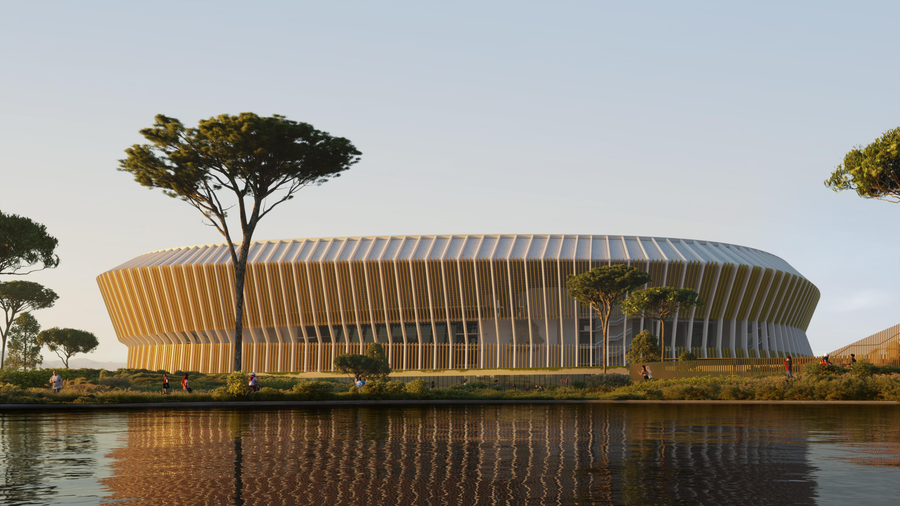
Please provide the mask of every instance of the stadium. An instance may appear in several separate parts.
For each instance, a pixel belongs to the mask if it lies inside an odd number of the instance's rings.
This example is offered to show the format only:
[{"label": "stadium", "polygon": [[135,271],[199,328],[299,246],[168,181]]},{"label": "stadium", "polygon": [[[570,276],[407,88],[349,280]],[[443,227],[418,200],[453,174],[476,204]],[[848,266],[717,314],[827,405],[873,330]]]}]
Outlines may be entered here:
[{"label": "stadium", "polygon": [[[654,237],[587,235],[433,235],[324,238],[253,242],[246,273],[243,343],[244,369],[263,372],[330,371],[335,355],[364,352],[367,343],[383,343],[394,370],[598,366],[607,356],[609,365],[623,365],[631,338],[647,328],[659,336],[658,322],[626,318],[616,310],[612,315],[609,343],[603,343],[594,314],[566,294],[565,278],[601,265],[624,263],[647,271],[654,280],[647,286],[672,286],[696,289],[707,304],[665,321],[666,355],[673,358],[690,349],[699,357],[770,357],[813,355],[805,332],[819,300],[819,290],[785,261],[775,255],[747,247],[707,241]],[[128,368],[230,372],[233,364],[234,292],[233,266],[225,243],[163,250],[144,254],[98,276],[97,280],[119,341],[128,346]]]}]

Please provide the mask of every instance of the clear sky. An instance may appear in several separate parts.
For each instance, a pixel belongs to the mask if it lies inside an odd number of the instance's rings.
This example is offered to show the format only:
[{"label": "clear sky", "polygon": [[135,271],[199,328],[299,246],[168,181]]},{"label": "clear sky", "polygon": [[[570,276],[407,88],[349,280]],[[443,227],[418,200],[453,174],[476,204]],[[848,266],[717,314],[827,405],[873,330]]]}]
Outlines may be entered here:
[{"label": "clear sky", "polygon": [[899,205],[830,192],[822,183],[849,149],[900,125],[900,70],[895,57],[900,3],[834,2],[375,2],[7,2],[0,4],[0,209],[40,221],[60,240],[61,267],[28,276],[60,294],[56,307],[35,313],[43,327],[62,326],[91,330],[102,342],[92,359],[125,362],[126,348],[117,341],[95,280],[97,275],[143,253],[164,248],[223,241],[189,205],[137,185],[128,174],[115,171],[124,149],[143,140],[137,130],[150,126],[159,112],[188,123],[223,113],[281,114],[351,140],[363,153],[362,161],[338,180],[304,191],[263,220],[254,239],[395,234],[499,233],[565,233],[667,236],[726,242],[757,248],[782,257],[821,289],[822,297],[807,334],[814,350],[820,354],[900,322]]}]

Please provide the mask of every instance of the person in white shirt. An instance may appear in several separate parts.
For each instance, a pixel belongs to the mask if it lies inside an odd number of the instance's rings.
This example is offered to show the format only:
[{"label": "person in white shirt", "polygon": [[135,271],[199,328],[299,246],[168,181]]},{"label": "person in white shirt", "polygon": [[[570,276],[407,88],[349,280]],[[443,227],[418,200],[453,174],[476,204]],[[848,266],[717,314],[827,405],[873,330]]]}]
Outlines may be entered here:
[{"label": "person in white shirt", "polygon": [[59,393],[62,387],[62,380],[61,376],[57,374],[56,370],[54,370],[50,380],[51,385],[55,392],[55,393]]}]

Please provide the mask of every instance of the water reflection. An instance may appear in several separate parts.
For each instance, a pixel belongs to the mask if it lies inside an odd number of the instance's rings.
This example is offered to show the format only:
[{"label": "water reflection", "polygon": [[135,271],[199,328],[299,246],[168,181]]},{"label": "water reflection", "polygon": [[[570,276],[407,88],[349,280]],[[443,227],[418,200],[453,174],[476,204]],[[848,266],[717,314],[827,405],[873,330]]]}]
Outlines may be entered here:
[{"label": "water reflection", "polygon": [[0,503],[21,504],[53,497],[61,503],[71,491],[52,474],[66,467],[68,480],[78,472],[93,475],[106,501],[129,504],[608,504],[841,504],[849,494],[865,505],[900,501],[900,435],[898,406],[808,407],[760,405],[541,405],[248,411],[208,410],[170,410],[96,414],[95,424],[109,416],[115,420],[101,424],[123,435],[117,441],[91,435],[84,424],[93,420],[61,412],[54,417],[0,415],[3,454],[29,470],[3,464]]},{"label": "water reflection", "polygon": [[[124,423],[128,416],[124,414],[108,414],[100,419],[93,414],[49,412],[30,415],[0,415],[0,452],[4,456],[0,461],[0,504],[36,504],[51,503],[88,504],[99,501],[103,492],[96,479],[107,474],[97,470],[107,462],[98,452],[99,440],[107,438],[110,424],[116,425],[116,419]],[[93,430],[85,430],[85,426],[93,426]]]}]

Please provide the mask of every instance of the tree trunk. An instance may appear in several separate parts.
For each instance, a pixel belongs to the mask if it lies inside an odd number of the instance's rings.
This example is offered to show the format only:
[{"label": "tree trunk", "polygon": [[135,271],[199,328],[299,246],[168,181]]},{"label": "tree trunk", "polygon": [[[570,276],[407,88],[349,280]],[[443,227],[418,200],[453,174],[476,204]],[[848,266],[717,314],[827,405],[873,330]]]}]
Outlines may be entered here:
[{"label": "tree trunk", "polygon": [[665,348],[664,331],[665,333],[664,324],[664,320],[660,319],[659,321],[660,325],[660,329],[661,351],[661,362],[665,362]]},{"label": "tree trunk", "polygon": [[251,233],[245,233],[237,263],[235,266],[235,340],[234,371],[243,371],[242,356],[242,347],[243,341],[242,337],[243,321],[244,292],[246,269],[250,246]]},{"label": "tree trunk", "polygon": [[242,371],[242,335],[243,317],[244,289],[246,266],[246,256],[242,255],[238,263],[235,267],[235,322],[234,353],[234,364],[233,371]]},{"label": "tree trunk", "polygon": [[609,319],[611,312],[605,315],[601,314],[601,319],[603,338],[603,348],[604,352],[603,363],[603,368],[604,376],[607,372],[607,368],[608,354],[606,351],[608,347],[608,331]]},{"label": "tree trunk", "polygon": [[5,354],[8,335],[9,330],[16,315],[16,311],[17,310],[13,309],[12,313],[8,315],[5,328],[0,337],[2,337],[2,348],[0,348],[0,369],[3,369],[5,366]]}]

